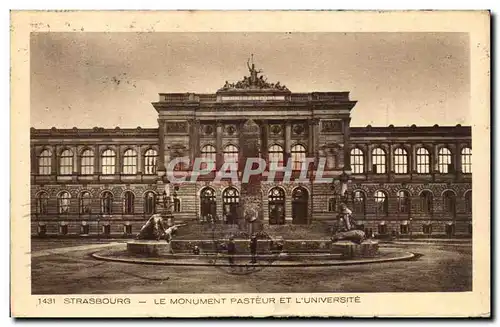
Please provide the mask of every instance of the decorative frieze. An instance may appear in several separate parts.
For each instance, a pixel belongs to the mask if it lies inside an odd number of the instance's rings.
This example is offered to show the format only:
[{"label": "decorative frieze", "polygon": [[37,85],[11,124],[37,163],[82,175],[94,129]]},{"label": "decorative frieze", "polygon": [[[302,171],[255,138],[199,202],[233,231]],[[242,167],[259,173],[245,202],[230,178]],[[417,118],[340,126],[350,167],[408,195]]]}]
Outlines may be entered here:
[{"label": "decorative frieze", "polygon": [[187,121],[182,121],[180,122],[166,122],[165,125],[166,130],[166,134],[187,134],[188,132],[188,125]]},{"label": "decorative frieze", "polygon": [[341,133],[342,131],[342,121],[340,120],[322,120],[321,123],[321,132],[324,133]]}]

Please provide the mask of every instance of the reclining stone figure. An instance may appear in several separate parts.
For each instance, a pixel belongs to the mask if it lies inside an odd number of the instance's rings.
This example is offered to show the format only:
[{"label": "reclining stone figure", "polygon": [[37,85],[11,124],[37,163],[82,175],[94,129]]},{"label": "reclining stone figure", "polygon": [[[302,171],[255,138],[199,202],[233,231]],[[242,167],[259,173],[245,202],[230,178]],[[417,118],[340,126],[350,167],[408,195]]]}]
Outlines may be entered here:
[{"label": "reclining stone figure", "polygon": [[181,224],[170,226],[164,221],[163,217],[159,214],[153,214],[143,226],[135,239],[142,240],[159,240],[163,238],[169,243],[170,243],[178,228],[187,225],[185,224]]}]

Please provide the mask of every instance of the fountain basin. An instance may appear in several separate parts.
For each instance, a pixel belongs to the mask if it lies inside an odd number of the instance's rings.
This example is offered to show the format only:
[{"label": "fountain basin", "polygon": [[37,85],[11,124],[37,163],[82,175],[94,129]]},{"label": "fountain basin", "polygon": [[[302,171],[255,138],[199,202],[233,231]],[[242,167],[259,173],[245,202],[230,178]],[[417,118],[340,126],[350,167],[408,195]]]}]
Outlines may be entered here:
[{"label": "fountain basin", "polygon": [[[304,253],[329,254],[345,259],[352,258],[375,257],[378,253],[379,247],[377,241],[367,240],[359,244],[354,243],[350,241],[339,241],[334,243],[328,240],[284,240],[278,243],[265,239],[263,240],[258,240],[257,253],[263,255],[268,254],[287,253],[290,255]],[[134,255],[156,257],[161,257],[169,255],[173,253],[178,254],[182,253],[191,254],[196,245],[202,253],[225,253],[225,249],[224,245],[228,240],[221,240],[174,240],[168,244],[165,240],[134,240],[127,243],[127,253]],[[244,239],[235,239],[236,253],[240,255],[250,254],[249,241]]]}]

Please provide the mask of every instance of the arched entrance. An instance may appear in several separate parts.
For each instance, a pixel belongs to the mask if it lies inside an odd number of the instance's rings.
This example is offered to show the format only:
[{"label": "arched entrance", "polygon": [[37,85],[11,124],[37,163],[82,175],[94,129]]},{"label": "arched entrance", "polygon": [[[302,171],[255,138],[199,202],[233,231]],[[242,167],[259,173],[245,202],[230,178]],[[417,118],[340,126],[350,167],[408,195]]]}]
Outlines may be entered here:
[{"label": "arched entrance", "polygon": [[200,212],[201,216],[202,217],[206,218],[209,214],[214,218],[216,217],[216,199],[215,190],[209,187],[205,187],[207,188],[202,189],[200,193],[200,200],[201,208]]},{"label": "arched entrance", "polygon": [[292,224],[307,224],[308,220],[308,191],[302,187],[298,187],[293,191],[292,196]]},{"label": "arched entrance", "polygon": [[237,224],[237,210],[239,203],[239,194],[238,190],[233,187],[229,187],[224,190],[222,194],[223,202],[223,217],[226,224]]},{"label": "arched entrance", "polygon": [[268,198],[269,220],[269,224],[285,224],[285,192],[280,187],[275,187],[269,191]]}]

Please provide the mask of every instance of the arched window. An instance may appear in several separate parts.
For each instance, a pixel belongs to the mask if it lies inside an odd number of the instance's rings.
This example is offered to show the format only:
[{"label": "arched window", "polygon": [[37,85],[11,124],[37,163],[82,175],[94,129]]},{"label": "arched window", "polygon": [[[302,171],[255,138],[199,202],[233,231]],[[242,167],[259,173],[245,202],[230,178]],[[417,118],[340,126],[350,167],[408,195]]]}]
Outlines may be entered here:
[{"label": "arched window", "polygon": [[216,154],[216,150],[214,146],[210,145],[205,145],[201,150],[201,158],[202,158],[207,162],[203,162],[201,166],[201,169],[206,169],[208,166],[208,162],[212,163],[215,170]]},{"label": "arched window", "polygon": [[397,148],[394,152],[394,172],[397,174],[407,174],[408,172],[408,157],[407,152],[405,149],[401,148]]},{"label": "arched window", "polygon": [[376,213],[378,214],[382,214],[386,215],[388,212],[388,199],[386,193],[382,191],[376,191],[374,195],[374,197],[376,208]]},{"label": "arched window", "polygon": [[430,156],[428,150],[422,147],[418,149],[416,153],[417,173],[422,174],[429,174],[430,172]]},{"label": "arched window", "polygon": [[420,195],[421,207],[421,211],[425,213],[430,213],[432,212],[433,202],[433,197],[431,192],[426,190],[424,191],[422,191]]},{"label": "arched window", "polygon": [[302,145],[298,144],[293,146],[291,150],[292,166],[293,170],[301,170],[302,165],[305,161],[306,157],[306,148]]},{"label": "arched window", "polygon": [[91,212],[91,196],[90,192],[86,191],[85,191],[80,194],[79,209],[80,214],[90,214]]},{"label": "arched window", "polygon": [[144,159],[144,173],[150,175],[155,174],[156,172],[157,158],[157,151],[153,149],[149,149],[145,152]]},{"label": "arched window", "polygon": [[150,191],[149,191],[145,193],[144,198],[144,213],[147,214],[151,214],[155,213],[156,209],[156,195],[154,192]]},{"label": "arched window", "polygon": [[269,220],[269,224],[285,224],[285,192],[280,187],[275,187],[270,190],[268,196],[268,204]]},{"label": "arched window", "polygon": [[63,151],[62,152],[59,159],[59,174],[62,175],[71,175],[73,172],[73,153],[71,150],[67,149]]},{"label": "arched window", "polygon": [[269,161],[270,167],[282,167],[284,164],[284,154],[283,149],[280,145],[276,144],[273,144],[269,149],[268,153],[269,157]]},{"label": "arched window", "polygon": [[206,187],[200,191],[200,205],[201,211],[200,209],[201,217],[204,219],[208,219],[210,214],[212,219],[216,217],[216,197],[215,190],[209,187]]},{"label": "arched window", "polygon": [[452,163],[451,158],[451,151],[447,148],[441,148],[438,153],[438,166],[439,172],[444,174],[446,173],[450,173],[451,163]]},{"label": "arched window", "polygon": [[46,149],[39,154],[38,161],[39,174],[42,175],[50,175],[51,173],[52,153],[50,150]]},{"label": "arched window", "polygon": [[132,175],[137,173],[137,155],[136,151],[132,149],[128,149],[128,150],[124,152],[123,159],[123,174],[127,174]]},{"label": "arched window", "polygon": [[226,223],[231,224],[237,224],[237,209],[239,202],[239,191],[233,187],[229,187],[224,190],[222,194],[223,204],[223,209],[224,219]]},{"label": "arched window", "polygon": [[448,190],[443,193],[443,208],[445,212],[451,214],[455,214],[456,210],[456,196],[454,192],[450,190]]},{"label": "arched window", "polygon": [[94,153],[92,150],[88,149],[84,151],[83,150],[81,157],[81,174],[84,175],[92,175],[94,172]]},{"label": "arched window", "polygon": [[133,214],[134,212],[134,203],[135,197],[134,193],[130,191],[125,191],[123,197],[123,213],[126,214]]},{"label": "arched window", "polygon": [[107,149],[102,153],[101,160],[102,174],[106,175],[115,174],[115,170],[116,166],[115,167],[116,160],[116,156],[115,152],[111,149]]},{"label": "arched window", "polygon": [[468,174],[472,173],[472,149],[467,147],[465,148],[463,148],[461,152],[461,156],[462,172],[464,173],[468,173]]},{"label": "arched window", "polygon": [[410,197],[408,192],[404,190],[402,190],[398,192],[398,211],[401,213],[409,213],[410,211]]},{"label": "arched window", "polygon": [[364,154],[362,150],[358,148],[355,148],[351,150],[350,157],[352,172],[355,174],[360,174],[364,173]]},{"label": "arched window", "polygon": [[329,198],[328,201],[327,206],[328,204],[327,210],[328,208],[328,212],[335,212],[336,210],[336,198],[332,197],[333,198]]},{"label": "arched window", "polygon": [[58,194],[57,203],[58,209],[58,213],[61,214],[68,214],[70,209],[70,202],[71,194],[70,196],[69,192],[63,191]]},{"label": "arched window", "polygon": [[470,190],[466,192],[464,198],[465,196],[465,209],[466,213],[471,213],[472,211],[472,191]]},{"label": "arched window", "polygon": [[224,149],[223,154],[223,158],[224,162],[229,163],[238,163],[238,158],[239,152],[237,147],[233,145],[227,145]]},{"label": "arched window", "polygon": [[109,215],[112,214],[112,207],[113,199],[113,195],[111,192],[107,191],[106,191],[101,194],[101,214]]},{"label": "arched window", "polygon": [[365,194],[361,191],[354,191],[353,197],[354,203],[354,213],[363,214],[365,213]]},{"label": "arched window", "polygon": [[47,214],[48,212],[48,201],[49,197],[47,193],[46,192],[42,192],[38,194],[37,201],[37,213],[43,215]]},{"label": "arched window", "polygon": [[386,173],[386,155],[385,151],[381,148],[374,148],[372,152],[372,161],[373,165],[374,173],[378,174],[382,174]]}]

